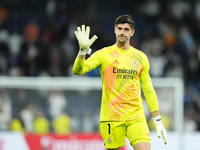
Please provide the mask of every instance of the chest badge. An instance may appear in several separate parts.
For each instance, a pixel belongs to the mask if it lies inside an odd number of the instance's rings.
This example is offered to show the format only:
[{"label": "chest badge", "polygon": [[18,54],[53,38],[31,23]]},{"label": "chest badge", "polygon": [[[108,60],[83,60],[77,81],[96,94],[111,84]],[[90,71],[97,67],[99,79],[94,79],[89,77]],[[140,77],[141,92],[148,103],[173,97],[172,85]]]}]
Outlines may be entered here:
[{"label": "chest badge", "polygon": [[133,66],[138,67],[138,63],[135,59],[134,64],[135,65]]}]

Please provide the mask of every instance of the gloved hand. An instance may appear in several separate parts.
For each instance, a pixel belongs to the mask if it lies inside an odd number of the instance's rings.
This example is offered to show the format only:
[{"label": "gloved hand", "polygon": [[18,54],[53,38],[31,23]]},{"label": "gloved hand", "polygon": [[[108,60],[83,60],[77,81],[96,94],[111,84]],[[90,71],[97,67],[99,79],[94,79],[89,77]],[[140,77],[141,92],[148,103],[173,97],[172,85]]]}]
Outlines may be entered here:
[{"label": "gloved hand", "polygon": [[85,30],[85,25],[82,25],[80,29],[80,27],[77,27],[77,31],[74,32],[78,41],[80,49],[79,52],[80,55],[84,55],[92,53],[91,52],[91,51],[90,47],[98,37],[95,34],[90,40],[89,38],[90,28],[88,25]]},{"label": "gloved hand", "polygon": [[160,139],[161,137],[162,136],[163,136],[164,142],[166,145],[167,143],[168,138],[167,133],[162,123],[161,116],[159,116],[161,115],[157,116],[154,118],[152,118],[156,126],[157,134]]}]

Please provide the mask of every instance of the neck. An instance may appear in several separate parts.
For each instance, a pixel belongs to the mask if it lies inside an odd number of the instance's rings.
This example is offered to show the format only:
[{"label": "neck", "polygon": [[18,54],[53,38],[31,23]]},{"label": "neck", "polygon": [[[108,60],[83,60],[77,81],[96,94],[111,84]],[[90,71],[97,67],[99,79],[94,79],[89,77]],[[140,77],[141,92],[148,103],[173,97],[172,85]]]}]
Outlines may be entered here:
[{"label": "neck", "polygon": [[128,42],[124,43],[116,42],[116,46],[121,49],[124,50],[128,50],[130,48],[130,44]]}]

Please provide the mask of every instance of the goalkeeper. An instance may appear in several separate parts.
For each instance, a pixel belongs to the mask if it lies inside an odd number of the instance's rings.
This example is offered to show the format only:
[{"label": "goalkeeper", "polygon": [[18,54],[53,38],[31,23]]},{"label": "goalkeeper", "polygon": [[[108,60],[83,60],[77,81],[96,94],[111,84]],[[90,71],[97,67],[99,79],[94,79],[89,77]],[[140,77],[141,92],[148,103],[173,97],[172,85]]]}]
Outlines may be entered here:
[{"label": "goalkeeper", "polygon": [[147,125],[142,104],[141,91],[141,86],[143,90],[144,95],[153,117],[153,120],[156,126],[158,137],[162,137],[164,139],[164,143],[167,144],[167,134],[162,122],[159,111],[159,107],[156,94],[152,84],[149,72],[149,62],[147,57],[144,53],[130,45],[130,39],[134,34],[134,21],[130,15],[122,15],[117,18],[115,22],[114,30],[116,37],[116,43],[111,46],[103,48],[97,51],[86,60],[85,59],[86,54],[92,53],[90,47],[98,37],[95,35],[89,40],[90,27],[83,25],[81,27],[77,27],[75,34],[79,44],[80,49],[77,57],[74,63],[73,72],[76,75],[80,75],[89,72],[99,66],[102,79],[102,99],[100,115],[100,130],[106,150],[120,150],[120,147],[125,146],[125,137],[127,137],[135,150],[151,150],[150,142],[151,144],[149,129]]}]

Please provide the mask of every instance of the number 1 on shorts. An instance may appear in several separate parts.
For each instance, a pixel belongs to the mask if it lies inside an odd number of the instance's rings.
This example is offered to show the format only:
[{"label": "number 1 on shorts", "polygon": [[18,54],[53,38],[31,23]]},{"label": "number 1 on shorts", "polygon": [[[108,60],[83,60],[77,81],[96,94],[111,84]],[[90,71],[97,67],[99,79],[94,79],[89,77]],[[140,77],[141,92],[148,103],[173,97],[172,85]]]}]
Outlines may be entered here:
[{"label": "number 1 on shorts", "polygon": [[108,132],[110,135],[110,124],[108,124]]}]

